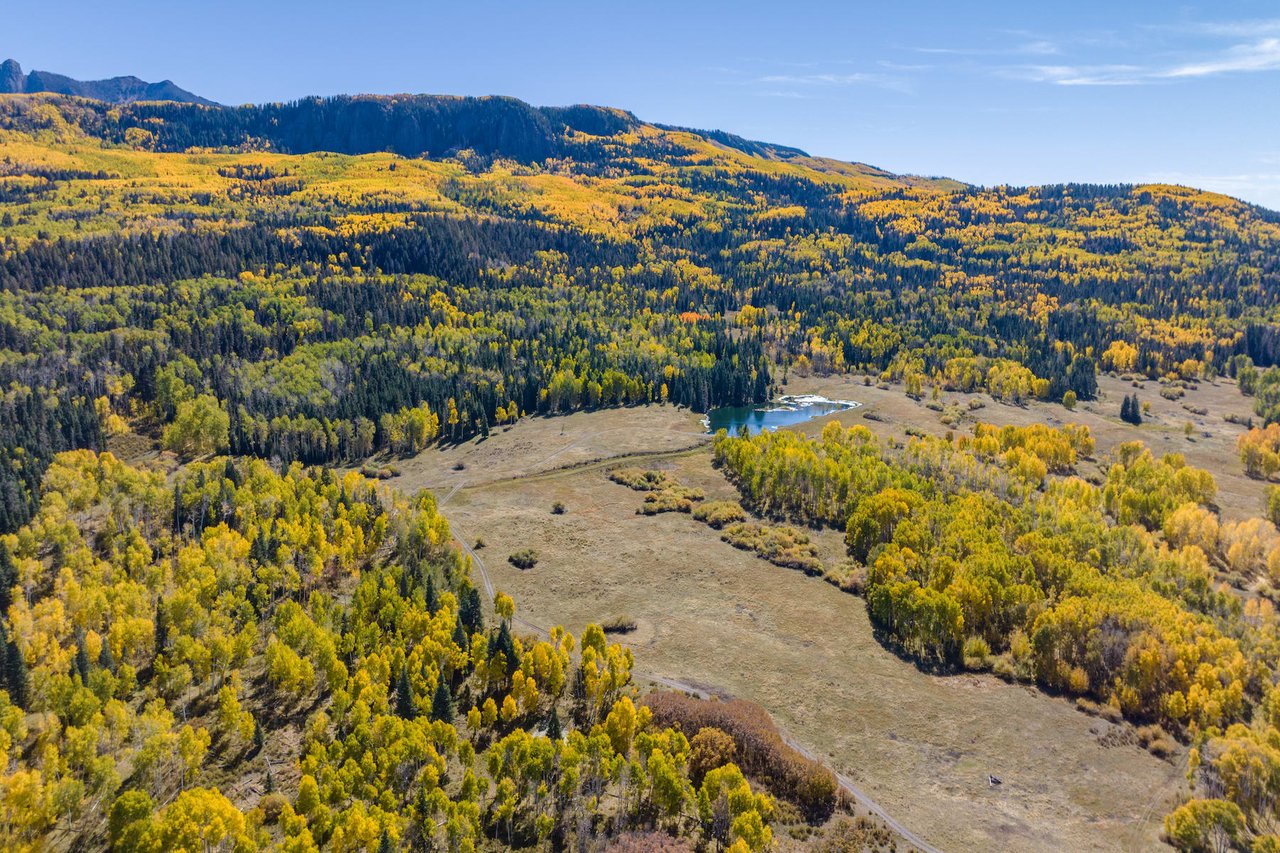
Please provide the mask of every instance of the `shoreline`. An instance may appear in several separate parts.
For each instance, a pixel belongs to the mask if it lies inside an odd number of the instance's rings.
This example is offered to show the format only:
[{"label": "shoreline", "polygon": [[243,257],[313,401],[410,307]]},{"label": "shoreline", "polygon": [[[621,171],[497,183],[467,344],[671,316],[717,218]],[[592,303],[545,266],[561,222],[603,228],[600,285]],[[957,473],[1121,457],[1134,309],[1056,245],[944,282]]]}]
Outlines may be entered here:
[{"label": "shoreline", "polygon": [[[798,394],[796,395],[783,395],[769,402],[750,407],[750,412],[765,414],[773,412],[800,412],[808,408],[824,407],[824,411],[818,412],[796,423],[820,416],[859,408],[864,404],[860,401],[839,399],[835,400],[816,394]],[[713,434],[710,425],[712,412],[719,410],[713,410],[702,416],[700,422],[708,434]],[[767,430],[772,431],[778,429],[779,425],[761,427],[761,431]],[[741,408],[745,409],[749,407],[719,407],[722,408]]]}]

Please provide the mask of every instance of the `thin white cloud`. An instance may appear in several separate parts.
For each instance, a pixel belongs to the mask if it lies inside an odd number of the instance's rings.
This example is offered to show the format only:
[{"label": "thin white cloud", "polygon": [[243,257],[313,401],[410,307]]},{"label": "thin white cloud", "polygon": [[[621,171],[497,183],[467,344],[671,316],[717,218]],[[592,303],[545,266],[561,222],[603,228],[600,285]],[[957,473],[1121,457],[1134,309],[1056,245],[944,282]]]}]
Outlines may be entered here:
[{"label": "thin white cloud", "polygon": [[803,75],[769,75],[759,78],[760,82],[773,83],[783,83],[805,85],[851,85],[865,83],[878,83],[886,79],[883,75],[864,73],[843,74],[818,73]]},{"label": "thin white cloud", "polygon": [[[921,54],[970,58],[967,68],[1010,78],[1063,86],[1133,86],[1228,75],[1280,71],[1280,16],[1250,20],[1203,21],[1143,25],[1126,35],[1112,31],[1072,32],[1055,33],[1052,38],[1024,30],[995,30],[990,35],[1006,43],[995,46],[918,46],[910,49]],[[1001,63],[994,58],[1026,56],[1026,60]]]},{"label": "thin white cloud", "polygon": [[1131,86],[1240,73],[1254,73],[1280,70],[1280,38],[1265,38],[1249,44],[1237,44],[1206,58],[1161,65],[1113,64],[1087,65],[1035,65],[1013,66],[993,69],[996,73],[1009,78],[1067,86]]},{"label": "thin white cloud", "polygon": [[1034,82],[1043,82],[1066,86],[1117,86],[1134,85],[1144,82],[1146,71],[1139,66],[1129,65],[1032,65],[1001,69],[1002,76]]},{"label": "thin white cloud", "polygon": [[791,90],[765,90],[754,93],[761,97],[779,98],[786,99],[810,99],[814,96]]},{"label": "thin white cloud", "polygon": [[920,47],[912,48],[918,53],[942,55],[971,56],[1035,55],[1044,56],[1055,55],[1061,52],[1060,46],[1054,41],[1021,31],[1001,31],[1005,34],[1022,39],[1015,44],[998,47]]},{"label": "thin white cloud", "polygon": [[900,63],[888,60],[878,60],[876,64],[881,67],[894,71],[907,72],[918,72],[932,70],[935,66],[931,64],[918,63],[914,64],[910,64]]},{"label": "thin white cloud", "polygon": [[1045,55],[1051,55],[1058,54],[1060,51],[1056,44],[1047,40],[1037,40],[1022,45],[1019,52],[1028,54]]},{"label": "thin white cloud", "polygon": [[1206,35],[1239,38],[1248,38],[1275,34],[1280,36],[1280,18],[1214,22],[1199,22],[1168,27],[1152,27],[1156,29],[1169,29]]},{"label": "thin white cloud", "polygon": [[1202,77],[1227,73],[1267,71],[1280,69],[1280,38],[1266,38],[1251,44],[1235,45],[1216,57],[1205,61],[1188,63],[1160,72],[1157,76],[1172,78]]},{"label": "thin white cloud", "polygon": [[816,87],[845,87],[867,85],[899,91],[909,91],[910,87],[905,79],[885,74],[870,72],[858,72],[854,73],[772,74],[757,78],[757,83],[785,86]]}]

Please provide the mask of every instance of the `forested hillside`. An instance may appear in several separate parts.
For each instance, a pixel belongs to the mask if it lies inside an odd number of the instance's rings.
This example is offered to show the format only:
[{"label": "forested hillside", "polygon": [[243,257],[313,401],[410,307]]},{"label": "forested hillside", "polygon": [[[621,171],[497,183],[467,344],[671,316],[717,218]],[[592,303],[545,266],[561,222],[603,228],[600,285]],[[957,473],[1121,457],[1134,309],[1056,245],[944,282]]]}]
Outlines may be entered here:
[{"label": "forested hillside", "polygon": [[[855,373],[1024,401],[1094,398],[1098,370],[1187,379],[1275,365],[1280,358],[1280,216],[1226,197],[1173,186],[972,187],[827,160],[723,134],[659,127],[604,107],[536,108],[510,98],[349,97],[235,108],[173,103],[109,104],[49,94],[0,96],[0,554],[5,611],[0,745],[9,759],[0,829],[6,844],[39,846],[49,833],[132,849],[195,849],[195,845],[471,850],[480,842],[577,844],[655,825],[703,841],[762,849],[775,804],[744,780],[721,733],[697,742],[654,723],[627,692],[631,657],[596,630],[542,639],[514,637],[507,597],[491,623],[430,496],[407,502],[332,467],[467,439],[528,416],[653,402],[707,409],[767,400],[791,374]],[[926,666],[994,666],[1199,739],[1206,777],[1251,823],[1272,808],[1232,788],[1231,750],[1274,750],[1274,735],[1241,728],[1253,708],[1275,709],[1274,612],[1215,587],[1208,562],[1238,559],[1200,535],[1212,515],[1213,482],[1178,459],[1127,447],[1101,486],[1072,477],[1075,455],[1092,452],[1088,433],[1048,430],[881,447],[860,432],[718,440],[717,457],[759,511],[847,529],[853,573],[885,635]],[[121,464],[105,448],[135,432],[193,463],[164,471]],[[805,813],[835,808],[831,777],[802,766],[792,806]],[[273,761],[302,772],[278,780]]]},{"label": "forested hillside", "polygon": [[[976,427],[972,436],[911,439],[906,445],[882,444],[863,426],[847,430],[832,422],[816,440],[785,431],[752,438],[717,436],[715,456],[753,509],[803,523],[832,524],[844,530],[849,562],[829,579],[865,596],[868,613],[890,644],[928,668],[986,670],[1073,697],[1084,710],[1130,718],[1142,743],[1158,755],[1170,752],[1169,731],[1193,744],[1187,775],[1196,794],[1165,818],[1166,836],[1182,850],[1274,850],[1280,843],[1276,830],[1280,745],[1280,626],[1274,602],[1280,581],[1280,539],[1271,523],[1260,518],[1228,523],[1214,512],[1215,479],[1173,453],[1158,458],[1139,442],[1123,444],[1112,454],[1105,481],[1096,485],[1077,476],[1077,461],[1095,451],[1088,428]],[[1217,581],[1219,570],[1252,594]]]},{"label": "forested hillside", "polygon": [[[413,449],[438,435],[454,440],[527,413],[665,400],[696,408],[761,400],[788,369],[882,373],[914,387],[937,376],[960,388],[988,387],[1004,398],[1092,396],[1097,367],[1158,373],[1225,370],[1234,354],[1273,364],[1280,227],[1274,215],[1227,198],[1166,186],[971,189],[949,182],[906,178],[728,138],[655,128],[621,112],[596,108],[536,109],[510,99],[348,98],[231,109],[172,103],[117,106],[42,94],[0,99],[0,327],[4,472],[0,524],[10,530],[30,516],[41,469],[58,449],[103,447],[104,433],[125,425],[158,430],[207,394],[230,422],[210,448],[309,462],[354,460],[378,448]],[[423,405],[432,424],[408,439],[396,424]]]},{"label": "forested hillside", "polygon": [[358,475],[292,466],[280,475],[263,462],[216,459],[170,472],[132,468],[110,455],[79,451],[60,455],[47,472],[40,511],[28,526],[0,540],[6,622],[0,628],[0,754],[0,843],[7,850],[114,848],[129,851],[474,849],[487,844],[586,846],[653,827],[743,852],[769,846],[775,801],[752,788],[739,768],[770,761],[787,772],[772,775],[790,810],[825,819],[837,807],[835,782],[827,771],[760,739],[767,727],[736,734],[666,713],[660,727],[648,707],[632,702],[632,653],[609,643],[597,625],[577,639],[557,627],[544,639],[515,633],[513,600],[499,593],[490,619],[432,496],[399,500]]}]

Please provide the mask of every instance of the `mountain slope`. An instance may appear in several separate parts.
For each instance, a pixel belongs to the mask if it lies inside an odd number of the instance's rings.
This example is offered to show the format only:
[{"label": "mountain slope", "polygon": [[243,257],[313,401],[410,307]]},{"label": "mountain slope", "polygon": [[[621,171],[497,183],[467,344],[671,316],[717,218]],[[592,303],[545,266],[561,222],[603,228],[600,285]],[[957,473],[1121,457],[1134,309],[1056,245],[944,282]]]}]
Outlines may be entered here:
[{"label": "mountain slope", "polygon": [[116,104],[144,101],[169,101],[213,105],[214,103],[181,88],[169,80],[151,84],[131,75],[92,81],[81,81],[57,73],[34,70],[25,75],[16,60],[9,59],[0,64],[0,94],[48,92],[94,99]]},{"label": "mountain slope", "polygon": [[[553,643],[533,658],[516,652],[508,600],[495,601],[496,630],[483,631],[477,592],[429,495],[405,506],[347,468],[394,475],[391,459],[487,435],[530,416],[649,404],[740,407],[773,398],[791,375],[843,374],[935,396],[943,424],[963,422],[940,398],[983,393],[1005,404],[1096,399],[1099,370],[1161,380],[1161,394],[1226,373],[1249,377],[1274,405],[1280,358],[1280,221],[1228,197],[1167,185],[985,188],[899,175],[722,134],[661,127],[604,107],[537,108],[511,98],[343,97],[245,107],[99,101],[41,92],[0,96],[0,596],[5,592],[0,747],[18,815],[0,813],[0,847],[39,842],[52,831],[85,848],[175,849],[182,827],[249,821],[243,849],[289,837],[369,850],[399,843],[484,849],[656,818],[658,805],[691,835],[717,823],[718,794],[694,804],[681,741],[637,724],[630,701],[594,702],[601,688],[624,687],[630,663],[574,673]],[[1157,461],[1130,447],[1105,489],[1066,479],[1065,453],[1090,453],[1087,434],[1013,430],[873,447],[860,430],[719,445],[752,502],[851,532],[848,544],[879,609],[935,634],[903,637],[945,665],[1010,653],[1048,686],[1184,732],[1249,720],[1254,707],[1280,708],[1274,614],[1217,589],[1204,551],[1168,553],[1164,510],[1207,511],[1214,490],[1176,454]],[[569,689],[579,772],[548,782],[539,756],[566,755],[547,737],[560,687]],[[99,451],[128,442],[212,461],[134,471]],[[1060,647],[1039,619],[1069,580],[1081,606],[1059,622]],[[768,847],[764,804],[736,828],[740,850]],[[11,89],[32,79],[10,64],[1,75]],[[466,744],[445,721],[467,710]],[[594,661],[616,655],[592,629]],[[1047,540],[1052,517],[1071,527]],[[967,504],[946,500],[971,482]]]},{"label": "mountain slope", "polygon": [[[0,289],[0,385],[25,389],[0,401],[0,433],[11,452],[39,453],[33,464],[12,465],[0,479],[0,530],[27,520],[51,451],[102,444],[104,389],[124,388],[111,405],[167,423],[178,411],[164,361],[184,357],[183,388],[211,390],[236,415],[233,450],[330,463],[405,441],[381,421],[422,406],[449,419],[448,438],[461,439],[526,412],[555,413],[602,405],[667,401],[699,409],[764,400],[787,371],[858,372],[907,383],[987,390],[1009,401],[1094,397],[1098,368],[1179,377],[1231,371],[1240,356],[1271,365],[1280,357],[1280,224],[1258,209],[1226,197],[1170,186],[1072,186],[980,189],[783,152],[757,157],[710,134],[660,128],[621,111],[592,107],[539,109],[509,98],[347,97],[233,109],[169,103],[120,105],[43,94],[0,97]],[[225,301],[232,295],[250,305],[285,298],[291,311],[239,314]],[[120,305],[96,308],[103,286]],[[137,343],[117,349],[115,334]]]}]

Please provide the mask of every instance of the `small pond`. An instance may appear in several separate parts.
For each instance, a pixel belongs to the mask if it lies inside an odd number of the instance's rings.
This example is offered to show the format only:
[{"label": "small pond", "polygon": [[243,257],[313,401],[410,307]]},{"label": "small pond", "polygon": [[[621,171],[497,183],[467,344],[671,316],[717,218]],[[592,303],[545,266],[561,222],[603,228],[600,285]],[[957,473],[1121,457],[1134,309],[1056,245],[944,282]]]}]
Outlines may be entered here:
[{"label": "small pond", "polygon": [[744,424],[752,435],[765,431],[798,424],[815,418],[858,407],[860,402],[844,400],[832,400],[816,395],[782,396],[771,403],[762,405],[718,408],[711,411],[704,420],[709,432],[714,434],[720,429],[725,429],[731,434],[735,434]]}]

